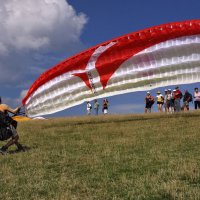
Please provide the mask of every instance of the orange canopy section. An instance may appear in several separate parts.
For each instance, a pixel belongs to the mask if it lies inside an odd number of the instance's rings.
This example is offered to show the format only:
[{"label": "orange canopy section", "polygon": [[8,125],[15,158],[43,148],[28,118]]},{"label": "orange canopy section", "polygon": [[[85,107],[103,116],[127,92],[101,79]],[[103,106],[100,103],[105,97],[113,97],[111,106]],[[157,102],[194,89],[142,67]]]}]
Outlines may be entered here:
[{"label": "orange canopy section", "polygon": [[11,118],[14,118],[12,119],[18,122],[28,121],[33,120],[31,118],[23,116],[15,116]]}]

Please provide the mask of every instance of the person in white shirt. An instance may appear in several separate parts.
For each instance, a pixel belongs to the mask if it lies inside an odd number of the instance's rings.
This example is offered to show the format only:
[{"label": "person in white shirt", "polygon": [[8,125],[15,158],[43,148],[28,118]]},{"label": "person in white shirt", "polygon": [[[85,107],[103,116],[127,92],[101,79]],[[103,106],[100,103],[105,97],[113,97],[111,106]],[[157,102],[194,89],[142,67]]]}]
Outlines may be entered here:
[{"label": "person in white shirt", "polygon": [[194,105],[196,110],[197,108],[200,109],[200,93],[197,87],[196,89],[195,87],[194,92]]},{"label": "person in white shirt", "polygon": [[172,96],[171,89],[169,89],[167,90],[166,101],[166,105],[167,113],[173,113],[174,110],[173,109]]},{"label": "person in white shirt", "polygon": [[87,105],[87,115],[91,115],[92,106],[90,102],[88,100]]},{"label": "person in white shirt", "polygon": [[168,91],[169,90],[165,89],[164,102],[164,106],[165,112],[168,112],[167,103],[167,97]]}]

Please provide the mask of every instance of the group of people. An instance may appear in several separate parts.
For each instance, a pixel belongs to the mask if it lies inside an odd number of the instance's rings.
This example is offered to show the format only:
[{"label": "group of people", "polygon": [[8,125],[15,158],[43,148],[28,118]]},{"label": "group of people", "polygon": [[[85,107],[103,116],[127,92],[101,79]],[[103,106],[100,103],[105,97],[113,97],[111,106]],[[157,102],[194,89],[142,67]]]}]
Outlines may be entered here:
[{"label": "group of people", "polygon": [[[102,110],[103,114],[108,114],[108,109],[109,103],[107,99],[104,99],[102,105]],[[96,98],[94,101],[94,105],[93,105],[95,113],[95,115],[98,115],[99,113],[100,104],[99,103]],[[88,100],[87,105],[87,115],[91,115],[92,113],[92,105]]]},{"label": "group of people", "polygon": [[[189,105],[192,101],[194,104],[194,108],[196,109],[200,109],[200,93],[198,88],[194,88],[194,92],[193,95],[188,91],[186,90],[182,93],[178,86],[172,91],[171,89],[165,89],[165,93],[164,95],[159,91],[157,91],[157,94],[155,98],[152,96],[150,92],[147,92],[147,94],[145,98],[145,113],[151,112],[152,107],[155,102],[157,103],[157,107],[159,112],[163,112],[164,111],[168,113],[180,112],[181,110],[186,111],[190,110],[189,109]],[[0,141],[2,141],[10,139],[4,146],[0,148],[0,153],[5,153],[7,150],[11,145],[15,145],[17,146],[17,150],[22,151],[24,150],[23,146],[18,142],[19,138],[18,134],[16,130],[17,126],[17,122],[10,117],[8,113],[12,113],[15,114],[19,112],[20,108],[12,109],[8,106],[6,104],[2,104],[1,100],[1,96],[0,98]],[[109,103],[107,99],[104,99],[102,105],[102,110],[103,114],[108,114],[108,111]],[[100,106],[99,102],[96,100],[94,100],[93,109],[94,107],[95,115],[98,115]],[[87,105],[87,115],[91,115],[92,113],[92,105],[88,100]],[[182,100],[182,104],[181,106],[181,102]]]},{"label": "group of people", "polygon": [[[185,111],[188,111],[189,109],[189,104],[194,102],[194,108],[196,109],[200,109],[200,93],[198,87],[194,88],[194,94],[192,95],[188,90],[184,90],[183,94],[177,85],[174,90],[169,89],[165,89],[165,93],[163,96],[162,93],[159,91],[157,91],[157,94],[155,98],[152,96],[150,92],[147,92],[147,94],[145,98],[145,113],[150,113],[153,105],[156,101],[157,104],[158,112],[161,112],[166,111],[164,112],[169,113],[180,112],[181,110]],[[182,104],[181,106],[181,102],[182,100]]]}]

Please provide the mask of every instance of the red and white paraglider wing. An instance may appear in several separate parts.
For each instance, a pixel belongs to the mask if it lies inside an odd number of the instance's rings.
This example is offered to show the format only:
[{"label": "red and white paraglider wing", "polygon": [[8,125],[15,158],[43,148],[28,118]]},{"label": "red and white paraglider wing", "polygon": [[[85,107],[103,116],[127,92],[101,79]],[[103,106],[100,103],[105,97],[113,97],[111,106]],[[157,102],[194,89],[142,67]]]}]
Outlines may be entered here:
[{"label": "red and white paraglider wing", "polygon": [[200,77],[200,20],[192,20],[183,22],[173,23],[166,24],[146,29],[123,36],[96,46],[72,57],[64,61],[42,74],[31,87],[23,102],[26,106],[27,114],[32,117],[54,113],[96,98],[109,96],[136,91],[148,90],[157,87],[178,84],[182,84],[198,82]]}]

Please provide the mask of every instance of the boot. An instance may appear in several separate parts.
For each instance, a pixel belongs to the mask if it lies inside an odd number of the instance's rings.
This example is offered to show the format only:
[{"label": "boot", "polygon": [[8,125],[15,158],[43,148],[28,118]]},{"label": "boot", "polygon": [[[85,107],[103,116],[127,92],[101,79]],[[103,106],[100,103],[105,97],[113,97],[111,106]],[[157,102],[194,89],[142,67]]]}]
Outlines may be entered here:
[{"label": "boot", "polygon": [[0,154],[6,154],[7,152],[7,147],[3,146],[0,148]]},{"label": "boot", "polygon": [[25,150],[23,146],[19,143],[17,145],[17,151],[21,151],[24,152]]}]

